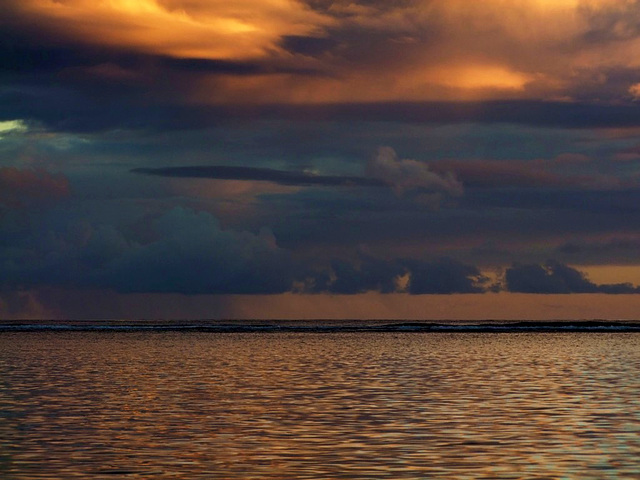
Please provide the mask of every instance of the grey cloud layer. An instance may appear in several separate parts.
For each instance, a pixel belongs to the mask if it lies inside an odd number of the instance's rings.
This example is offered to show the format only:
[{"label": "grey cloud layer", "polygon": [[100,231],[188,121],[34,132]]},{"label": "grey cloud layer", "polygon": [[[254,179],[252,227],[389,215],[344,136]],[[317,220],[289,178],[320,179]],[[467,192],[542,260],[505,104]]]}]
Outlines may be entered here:
[{"label": "grey cloud layer", "polygon": [[516,264],[505,271],[505,285],[507,290],[512,292],[527,293],[558,294],[581,293],[602,293],[617,294],[640,293],[640,288],[629,283],[609,284],[596,284],[592,282],[580,271],[555,261],[549,261],[542,265],[536,264]]},{"label": "grey cloud layer", "polygon": [[141,168],[133,169],[132,173],[178,178],[201,178],[264,181],[290,186],[343,186],[376,187],[389,186],[383,179],[357,177],[320,175],[303,172],[294,172],[252,167],[214,166],[184,166],[182,167],[148,168]]},{"label": "grey cloud layer", "polygon": [[[292,291],[354,294],[366,291],[424,293],[476,293],[498,289],[543,293],[632,293],[636,286],[595,284],[581,275],[579,265],[637,264],[640,257],[640,106],[634,93],[640,79],[636,48],[640,2],[581,1],[575,10],[572,2],[432,0],[356,1],[307,0],[293,28],[282,28],[249,55],[209,55],[197,48],[186,55],[182,44],[141,46],[124,44],[121,18],[80,16],[68,25],[44,12],[33,18],[25,14],[32,6],[51,2],[7,0],[0,16],[0,120],[16,121],[24,128],[0,136],[0,289],[18,291],[31,288],[104,288],[120,292],[277,293]],[[197,19],[213,17],[229,3],[250,21],[271,3],[158,0],[164,18],[182,10]],[[70,1],[55,4],[70,14],[127,3]],[[481,272],[514,263],[496,287]],[[115,33],[107,43],[74,25]],[[132,29],[146,20],[129,11]],[[286,12],[266,15],[277,23]],[[492,84],[504,77],[507,88]]]},{"label": "grey cloud layer", "polygon": [[[394,122],[431,125],[475,123],[482,124],[505,124],[565,128],[619,128],[640,126],[639,106],[536,101],[430,102],[373,102],[292,106],[280,104],[252,107],[232,106],[183,105],[178,102],[169,103],[160,99],[152,104],[142,102],[139,96],[141,90],[135,86],[122,89],[111,84],[106,86],[95,85],[95,92],[56,87],[46,86],[11,86],[0,90],[0,99],[5,106],[0,116],[4,120],[27,118],[37,120],[55,130],[78,132],[99,132],[119,128],[130,130],[154,130],[158,131],[200,129],[228,124],[230,119],[250,120],[254,119],[296,122],[322,121],[327,119],[343,122]],[[159,91],[162,96],[180,87],[166,86],[167,91]]]},{"label": "grey cloud layer", "polygon": [[223,228],[212,214],[182,207],[163,208],[151,217],[145,210],[108,221],[104,216],[90,220],[84,212],[59,198],[59,205],[16,214],[23,206],[7,204],[0,220],[3,228],[0,232],[0,283],[2,291],[7,293],[36,288],[83,288],[106,289],[123,293],[242,294],[269,294],[289,292],[355,294],[370,291],[422,294],[480,293],[502,289],[515,292],[542,293],[637,293],[638,288],[628,284],[598,285],[590,281],[579,271],[558,262],[542,264],[515,264],[507,270],[499,283],[492,283],[477,266],[446,257],[419,258],[401,257],[385,258],[361,254],[340,257],[318,257],[282,247],[271,232],[263,229],[259,233]]},{"label": "grey cloud layer", "polygon": [[208,214],[175,208],[152,221],[145,240],[132,238],[113,225],[89,223],[85,220],[70,220],[60,217],[61,212],[54,212],[35,227],[20,230],[18,225],[12,235],[3,237],[3,243],[11,242],[0,253],[0,284],[9,289],[47,286],[81,288],[105,288],[123,292],[166,292],[196,294],[209,293],[282,293],[290,288],[292,275],[289,255],[275,245],[268,233],[258,235],[221,229],[215,218]]},{"label": "grey cloud layer", "polygon": [[408,159],[399,159],[394,150],[388,147],[383,147],[368,161],[366,169],[368,175],[365,177],[326,175],[304,172],[285,171],[266,168],[231,166],[191,166],[132,169],[132,173],[175,178],[203,178],[229,180],[242,180],[272,182],[280,185],[291,186],[361,187],[392,187],[399,193],[415,189],[447,193],[456,196],[463,195],[463,186],[450,171],[442,174],[431,171],[426,163]]}]

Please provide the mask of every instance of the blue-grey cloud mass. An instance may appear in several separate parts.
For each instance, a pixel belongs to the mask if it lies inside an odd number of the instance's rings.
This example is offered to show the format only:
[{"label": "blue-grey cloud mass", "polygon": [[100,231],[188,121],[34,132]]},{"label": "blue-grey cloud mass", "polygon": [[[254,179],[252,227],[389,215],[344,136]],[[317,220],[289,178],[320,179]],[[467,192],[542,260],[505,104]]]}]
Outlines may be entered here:
[{"label": "blue-grey cloud mass", "polygon": [[145,0],[145,13],[130,2],[63,2],[6,0],[0,8],[0,288],[0,311],[27,312],[31,289],[64,296],[64,308],[72,309],[73,291],[106,291],[116,294],[273,294],[354,295],[363,293],[448,294],[503,291],[527,293],[638,293],[638,286],[625,282],[601,283],[588,279],[590,267],[640,267],[640,64],[637,59],[639,1],[522,2],[414,0],[383,2],[305,0],[270,4],[249,0],[235,6],[201,0]]}]

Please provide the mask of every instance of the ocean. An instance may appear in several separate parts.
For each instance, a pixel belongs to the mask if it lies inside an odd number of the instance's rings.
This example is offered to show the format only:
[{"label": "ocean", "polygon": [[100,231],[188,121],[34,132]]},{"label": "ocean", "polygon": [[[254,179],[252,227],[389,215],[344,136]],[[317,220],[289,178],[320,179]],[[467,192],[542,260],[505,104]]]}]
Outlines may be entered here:
[{"label": "ocean", "polygon": [[64,324],[0,325],[0,478],[10,480],[37,479],[378,479],[640,479],[640,334],[637,324],[578,323],[504,324],[345,322],[256,322],[141,324],[68,322]]}]

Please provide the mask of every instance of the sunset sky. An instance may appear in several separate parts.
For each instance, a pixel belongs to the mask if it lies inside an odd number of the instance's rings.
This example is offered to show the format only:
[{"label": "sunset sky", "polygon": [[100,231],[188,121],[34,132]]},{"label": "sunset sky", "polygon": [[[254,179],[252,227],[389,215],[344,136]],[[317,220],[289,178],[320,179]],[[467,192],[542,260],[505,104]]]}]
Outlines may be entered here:
[{"label": "sunset sky", "polygon": [[640,0],[355,0],[4,0],[0,7],[0,319],[83,318],[637,318],[640,299]]}]

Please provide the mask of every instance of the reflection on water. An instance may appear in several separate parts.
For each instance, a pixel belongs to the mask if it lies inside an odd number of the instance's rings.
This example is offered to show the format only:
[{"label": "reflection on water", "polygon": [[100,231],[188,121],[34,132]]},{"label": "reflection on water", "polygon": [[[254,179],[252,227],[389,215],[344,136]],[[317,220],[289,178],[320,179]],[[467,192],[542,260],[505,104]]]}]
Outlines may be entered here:
[{"label": "reflection on water", "polygon": [[640,334],[548,333],[498,334],[448,333],[250,333],[238,334],[184,333],[33,332],[0,334],[0,479],[138,478],[315,479],[325,478],[576,479],[640,478]]}]

